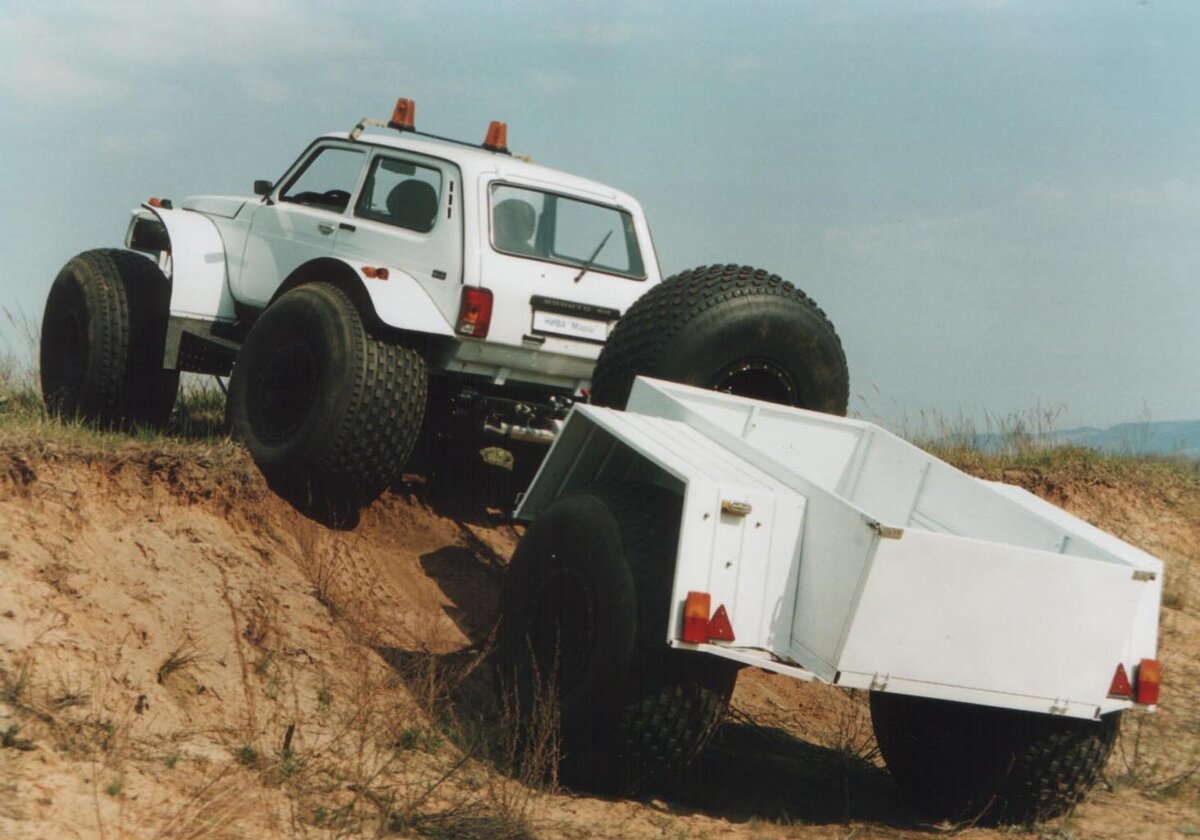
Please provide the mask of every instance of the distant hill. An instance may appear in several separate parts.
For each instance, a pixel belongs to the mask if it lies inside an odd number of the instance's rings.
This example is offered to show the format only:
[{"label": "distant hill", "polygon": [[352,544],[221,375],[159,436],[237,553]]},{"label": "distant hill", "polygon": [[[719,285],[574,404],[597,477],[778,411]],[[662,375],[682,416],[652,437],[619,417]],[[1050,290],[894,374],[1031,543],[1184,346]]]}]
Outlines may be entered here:
[{"label": "distant hill", "polygon": [[1170,422],[1126,423],[1112,426],[1106,429],[1084,428],[1061,431],[1053,434],[1055,441],[1067,442],[1116,453],[1172,455],[1200,458],[1200,421],[1174,421]]},{"label": "distant hill", "polygon": [[[1050,445],[1072,444],[1117,454],[1180,456],[1200,459],[1200,420],[1194,421],[1172,421],[1118,424],[1107,428],[1083,427],[1057,431],[1042,435],[1038,439]],[[980,446],[985,450],[1001,450],[1011,442],[1008,436],[1001,434],[981,435]]]}]

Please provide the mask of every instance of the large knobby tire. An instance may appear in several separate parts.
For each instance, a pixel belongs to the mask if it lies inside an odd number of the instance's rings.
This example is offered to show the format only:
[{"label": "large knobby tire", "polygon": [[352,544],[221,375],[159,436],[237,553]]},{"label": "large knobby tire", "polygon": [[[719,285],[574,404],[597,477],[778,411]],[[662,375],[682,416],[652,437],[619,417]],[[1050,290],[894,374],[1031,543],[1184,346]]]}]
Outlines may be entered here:
[{"label": "large knobby tire", "polygon": [[744,266],[716,265],[692,269],[672,276],[640,298],[616,324],[598,360],[593,379],[593,403],[624,408],[636,375],[645,375],[787,405],[845,415],[850,385],[845,357],[836,332],[822,310],[795,286],[768,272]]},{"label": "large knobby tire", "polygon": [[1028,823],[1059,816],[1081,799],[1096,781],[1111,751],[1118,732],[1120,712],[1093,721],[873,691],[870,697],[873,726],[880,751],[891,773],[914,808],[934,818],[989,823]]},{"label": "large knobby tire", "polygon": [[343,503],[353,507],[369,502],[399,476],[420,430],[426,402],[427,376],[423,358],[416,350],[372,337],[347,292],[332,284],[312,283],[286,292],[257,319],[240,351],[230,381],[227,414],[233,436],[243,441],[265,476],[293,493],[305,494],[316,503]]},{"label": "large knobby tire", "polygon": [[558,778],[569,787],[609,794],[627,794],[663,780],[682,769],[706,742],[726,709],[736,679],[737,665],[715,657],[670,649],[665,640],[680,513],[679,497],[652,486],[600,485],[559,498],[535,519],[514,554],[502,593],[498,653],[501,688],[519,711],[523,731],[528,733],[557,719],[560,731]]},{"label": "large knobby tire", "polygon": [[179,372],[162,368],[171,289],[170,282],[153,261],[133,252],[114,249],[99,249],[80,253],[67,263],[53,282],[45,307],[40,340],[40,374],[44,403],[51,414],[107,427],[162,426],[169,417],[177,393]]}]

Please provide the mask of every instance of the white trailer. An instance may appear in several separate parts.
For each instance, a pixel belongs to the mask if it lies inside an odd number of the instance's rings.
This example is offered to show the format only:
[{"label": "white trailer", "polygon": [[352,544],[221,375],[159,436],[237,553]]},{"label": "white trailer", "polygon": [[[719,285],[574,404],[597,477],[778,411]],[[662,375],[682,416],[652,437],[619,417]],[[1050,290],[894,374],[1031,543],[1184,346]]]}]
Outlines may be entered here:
[{"label": "white trailer", "polygon": [[729,697],[732,669],[741,664],[870,692],[877,736],[888,766],[917,805],[949,815],[986,812],[993,818],[1027,820],[1050,815],[1076,800],[1095,779],[1112,744],[1120,711],[1153,708],[1158,695],[1157,631],[1162,582],[1162,562],[1017,487],[975,479],[872,424],[639,377],[625,411],[578,404],[516,511],[532,525],[516,555],[505,595],[501,659],[528,693],[538,675],[555,670],[562,717],[566,777],[587,786],[630,790],[670,770],[697,750]]}]

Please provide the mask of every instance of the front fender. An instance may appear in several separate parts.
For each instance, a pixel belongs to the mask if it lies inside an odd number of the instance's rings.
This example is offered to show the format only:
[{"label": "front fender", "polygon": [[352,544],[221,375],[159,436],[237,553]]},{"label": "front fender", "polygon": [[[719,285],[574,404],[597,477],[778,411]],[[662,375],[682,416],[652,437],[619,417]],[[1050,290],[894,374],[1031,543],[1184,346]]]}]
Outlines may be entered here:
[{"label": "front fender", "polygon": [[215,223],[202,214],[186,210],[167,209],[144,204],[131,224],[128,245],[135,247],[132,238],[139,220],[155,217],[165,228],[169,242],[169,257],[165,260],[164,269],[172,283],[170,310],[172,316],[210,320],[235,321],[234,301],[228,288],[225,247]]},{"label": "front fender", "polygon": [[454,329],[422,286],[414,277],[398,268],[387,267],[388,275],[386,280],[368,277],[362,270],[370,264],[355,260],[342,258],[338,260],[350,268],[363,285],[376,315],[383,324],[401,330],[450,337],[455,337]]}]

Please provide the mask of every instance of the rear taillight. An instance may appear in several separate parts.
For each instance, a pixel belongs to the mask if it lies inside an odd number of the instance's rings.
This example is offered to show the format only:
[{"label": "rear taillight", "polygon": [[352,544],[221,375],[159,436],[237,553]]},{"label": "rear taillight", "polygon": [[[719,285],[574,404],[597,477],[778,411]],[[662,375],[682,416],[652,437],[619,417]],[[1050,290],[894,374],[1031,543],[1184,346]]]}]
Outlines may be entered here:
[{"label": "rear taillight", "polygon": [[682,641],[693,644],[702,644],[713,641],[733,642],[735,638],[731,623],[724,605],[720,605],[710,619],[711,597],[708,593],[692,591],[687,594],[684,610],[684,623]]},{"label": "rear taillight", "polygon": [[688,593],[685,603],[684,618],[684,625],[682,637],[683,641],[694,644],[704,644],[707,640],[707,629],[711,599],[710,594],[692,591]]},{"label": "rear taillight", "polygon": [[1143,705],[1154,705],[1158,702],[1161,679],[1161,667],[1159,661],[1152,659],[1142,659],[1135,672],[1134,689],[1134,698],[1137,703]]},{"label": "rear taillight", "polygon": [[471,287],[466,287],[463,291],[457,327],[457,333],[478,338],[485,338],[489,331],[493,305],[493,296],[491,291],[487,289]]}]

